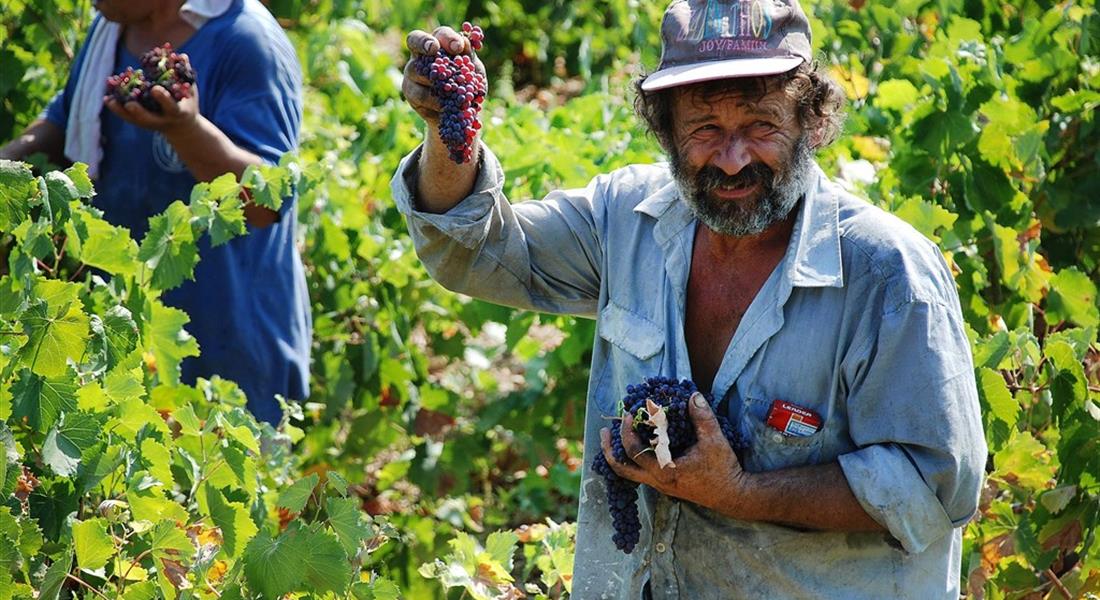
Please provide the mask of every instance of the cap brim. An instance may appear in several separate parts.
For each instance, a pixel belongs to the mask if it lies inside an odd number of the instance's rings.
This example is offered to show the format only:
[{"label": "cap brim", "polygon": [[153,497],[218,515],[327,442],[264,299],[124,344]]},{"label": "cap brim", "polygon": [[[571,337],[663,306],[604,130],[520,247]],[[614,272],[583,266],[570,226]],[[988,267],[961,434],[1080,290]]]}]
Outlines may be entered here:
[{"label": "cap brim", "polygon": [[647,77],[641,86],[644,91],[653,91],[706,81],[730,78],[749,77],[773,75],[786,72],[797,67],[805,61],[800,57],[776,57],[770,58],[733,59],[720,61],[713,61],[673,67],[656,71]]}]

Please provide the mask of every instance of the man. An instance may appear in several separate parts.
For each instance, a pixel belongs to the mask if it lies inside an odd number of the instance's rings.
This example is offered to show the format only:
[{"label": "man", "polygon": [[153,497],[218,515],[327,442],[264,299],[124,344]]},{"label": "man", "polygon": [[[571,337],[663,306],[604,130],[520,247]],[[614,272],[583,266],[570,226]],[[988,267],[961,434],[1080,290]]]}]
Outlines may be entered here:
[{"label": "man", "polygon": [[[447,288],[511,306],[596,317],[598,325],[590,379],[573,595],[578,598],[958,598],[962,526],[975,513],[986,455],[969,347],[953,281],[937,248],[901,221],[846,193],[819,170],[812,155],[839,132],[842,97],[836,85],[810,67],[810,29],[802,9],[790,0],[675,0],[664,15],[662,64],[639,84],[637,110],[671,158],[668,165],[635,165],[595,179],[584,189],[554,192],[541,201],[510,205],[502,194],[503,170],[484,144],[472,163],[453,164],[436,136],[438,107],[413,69],[406,67],[404,93],[428,124],[423,146],[405,159],[393,181],[394,194],[429,273]],[[629,463],[614,461],[606,428],[627,385],[655,375],[692,379],[736,425],[748,447],[736,454],[728,447],[705,400],[690,406],[699,442],[672,467],[660,469],[623,418],[621,429]],[[641,540],[628,556],[615,548],[604,483],[588,466],[601,450],[619,475],[641,483]],[[445,28],[408,35],[412,53],[467,50],[459,36]]]},{"label": "man", "polygon": [[[284,32],[259,0],[98,0],[99,13],[73,65],[69,81],[44,114],[17,139],[0,149],[0,158],[18,159],[43,151],[56,162],[77,160],[88,163],[98,191],[93,201],[110,222],[127,228],[138,241],[146,234],[149,218],[162,212],[173,200],[188,198],[193,185],[231,171],[239,177],[248,165],[275,164],[284,153],[296,148],[301,115],[301,77],[296,55]],[[288,198],[278,213],[250,203],[244,207],[249,233],[215,249],[203,237],[194,279],[164,294],[164,301],[187,312],[192,319],[186,328],[200,343],[201,356],[182,363],[184,381],[217,374],[237,382],[248,397],[248,407],[259,419],[277,423],[282,415],[274,395],[301,399],[307,395],[311,321],[302,265],[295,246],[295,198]],[[146,50],[167,43],[188,55],[198,78],[190,96],[176,103],[162,87],[151,90],[162,111],[157,115],[133,101],[124,105],[104,97],[106,75],[141,66],[139,58]]]}]

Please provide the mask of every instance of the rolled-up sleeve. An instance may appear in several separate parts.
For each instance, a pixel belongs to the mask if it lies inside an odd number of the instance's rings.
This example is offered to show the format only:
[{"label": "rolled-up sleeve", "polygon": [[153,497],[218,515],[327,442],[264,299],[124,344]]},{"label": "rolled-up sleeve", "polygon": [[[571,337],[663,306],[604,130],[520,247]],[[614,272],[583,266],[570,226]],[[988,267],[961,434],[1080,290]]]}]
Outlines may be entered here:
[{"label": "rolled-up sleeve", "polygon": [[969,345],[957,309],[945,303],[910,300],[883,311],[876,332],[852,362],[848,409],[850,436],[859,449],[838,458],[853,493],[870,516],[887,528],[907,552],[917,553],[958,526],[965,524],[975,513],[987,455]]},{"label": "rolled-up sleeve", "polygon": [[600,285],[602,254],[599,232],[604,219],[600,207],[604,188],[603,177],[598,178],[585,188],[553,192],[542,200],[510,204],[503,194],[504,175],[498,159],[482,144],[479,173],[471,194],[445,213],[435,214],[417,210],[415,187],[420,148],[404,158],[391,182],[391,190],[397,207],[405,216],[418,255],[433,279],[448,289],[504,305],[547,312],[574,314],[595,317]]}]

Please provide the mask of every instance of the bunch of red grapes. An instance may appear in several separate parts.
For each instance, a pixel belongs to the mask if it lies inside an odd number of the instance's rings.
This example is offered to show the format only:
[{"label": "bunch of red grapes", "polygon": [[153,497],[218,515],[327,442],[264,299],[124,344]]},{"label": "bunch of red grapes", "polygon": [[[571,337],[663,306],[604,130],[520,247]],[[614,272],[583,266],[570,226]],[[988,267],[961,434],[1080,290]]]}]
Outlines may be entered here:
[{"label": "bunch of red grapes", "polygon": [[[417,72],[431,81],[431,94],[439,100],[442,107],[439,137],[448,148],[451,159],[460,164],[468,161],[472,158],[473,142],[481,125],[479,116],[486,93],[486,80],[483,74],[479,73],[472,58],[468,55],[451,56],[441,49],[434,55],[420,55],[415,59],[414,66]],[[481,49],[484,36],[482,29],[465,21],[462,25],[462,34],[470,40],[471,47],[476,51]]]},{"label": "bunch of red grapes", "polygon": [[124,72],[107,78],[107,94],[122,104],[137,101],[147,110],[160,114],[161,108],[151,93],[152,88],[159,86],[165,88],[177,102],[189,96],[195,81],[195,73],[186,56],[174,52],[170,44],[166,43],[143,54],[140,59],[141,68],[135,70],[129,66]]}]

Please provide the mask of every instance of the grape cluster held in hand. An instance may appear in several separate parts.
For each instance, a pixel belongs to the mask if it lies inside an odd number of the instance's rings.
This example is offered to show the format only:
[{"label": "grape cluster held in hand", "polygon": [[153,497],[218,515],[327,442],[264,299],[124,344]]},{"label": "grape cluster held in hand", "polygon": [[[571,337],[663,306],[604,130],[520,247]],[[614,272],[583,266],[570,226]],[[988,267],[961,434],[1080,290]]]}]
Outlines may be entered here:
[{"label": "grape cluster held in hand", "polygon": [[170,44],[166,43],[143,54],[140,59],[141,68],[135,70],[130,66],[123,72],[107,78],[107,94],[122,104],[135,101],[151,112],[160,113],[161,107],[150,92],[155,87],[162,87],[168,91],[173,99],[177,102],[189,96],[196,79],[194,71],[185,55],[174,52]]},{"label": "grape cluster held in hand", "polygon": [[[486,78],[478,72],[474,60],[468,55],[451,56],[441,49],[434,55],[421,55],[416,58],[414,66],[418,74],[428,78],[431,83],[431,94],[439,100],[442,107],[439,129],[440,138],[448,148],[451,159],[460,164],[471,160],[474,139],[481,126],[479,116],[486,93]],[[462,24],[462,34],[468,38],[473,49],[477,50],[481,48],[483,37],[482,29],[467,22]]]},{"label": "grape cluster held in hand", "polygon": [[[642,383],[627,386],[627,393],[623,400],[623,412],[632,415],[633,429],[645,446],[652,446],[657,438],[656,428],[650,424],[647,400],[663,409],[667,422],[667,432],[672,459],[680,457],[698,440],[689,412],[689,403],[698,390],[692,381],[685,379],[681,381],[659,376],[647,378]],[[614,530],[613,540],[617,548],[629,555],[639,540],[641,526],[637,506],[637,484],[620,476],[612,470],[603,454],[597,454],[592,465],[593,471],[604,478],[607,484],[608,502]],[[739,449],[744,445],[733,426],[724,415],[715,415],[723,435],[732,448]],[[612,453],[617,462],[626,464],[632,457],[627,456],[619,427],[611,427]]]}]

